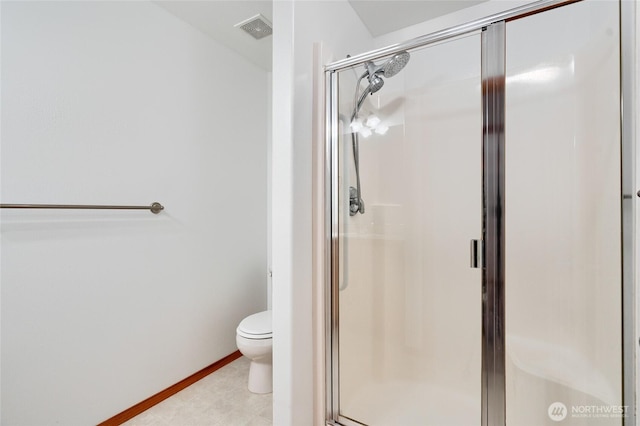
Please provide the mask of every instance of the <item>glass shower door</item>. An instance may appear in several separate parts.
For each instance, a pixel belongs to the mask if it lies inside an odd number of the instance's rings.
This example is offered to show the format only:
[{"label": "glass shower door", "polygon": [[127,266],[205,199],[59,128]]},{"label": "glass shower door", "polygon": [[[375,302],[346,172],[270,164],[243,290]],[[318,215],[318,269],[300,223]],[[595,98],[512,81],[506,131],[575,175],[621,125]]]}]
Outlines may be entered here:
[{"label": "glass shower door", "polygon": [[621,189],[619,46],[619,19],[618,2],[588,0],[507,23],[506,34],[506,253],[505,262],[506,350],[506,412],[508,425],[530,426],[553,425],[620,425],[625,414],[622,400]]},{"label": "glass shower door", "polygon": [[[356,119],[352,121],[356,80],[364,71],[363,66],[339,71],[339,103],[340,131],[338,146],[339,192],[339,283],[336,287],[339,323],[339,404],[342,424],[355,424],[351,420],[372,426],[478,425],[481,417],[482,281],[481,269],[470,268],[470,239],[482,239],[482,135],[480,33],[473,34],[411,52],[411,58],[405,68],[392,78],[384,78],[384,86],[374,94],[366,97]],[[364,213],[349,214],[349,190],[356,185],[352,132],[359,132],[359,167]]]}]

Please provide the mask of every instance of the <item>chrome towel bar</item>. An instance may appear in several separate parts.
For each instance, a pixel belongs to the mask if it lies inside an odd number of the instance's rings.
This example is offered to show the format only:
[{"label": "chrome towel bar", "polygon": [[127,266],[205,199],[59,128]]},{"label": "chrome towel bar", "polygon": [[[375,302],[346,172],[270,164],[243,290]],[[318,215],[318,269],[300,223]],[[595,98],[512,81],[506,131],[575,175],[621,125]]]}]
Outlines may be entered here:
[{"label": "chrome towel bar", "polygon": [[121,210],[150,210],[152,213],[157,214],[165,208],[159,202],[155,202],[148,206],[134,206],[112,205],[74,205],[52,204],[0,204],[0,208],[34,209],[107,209],[112,210],[116,209]]}]

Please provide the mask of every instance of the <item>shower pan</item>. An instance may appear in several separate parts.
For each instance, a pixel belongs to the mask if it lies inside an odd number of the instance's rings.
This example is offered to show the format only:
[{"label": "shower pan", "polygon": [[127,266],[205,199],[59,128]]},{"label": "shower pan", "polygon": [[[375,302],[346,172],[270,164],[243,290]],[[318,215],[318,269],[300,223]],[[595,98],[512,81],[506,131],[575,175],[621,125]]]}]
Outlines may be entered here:
[{"label": "shower pan", "polygon": [[633,113],[619,89],[629,84],[625,42],[632,26],[624,20],[633,2],[543,1],[387,48],[342,60],[327,66],[326,227],[327,424],[348,426],[551,425],[635,425],[632,276],[636,266],[632,254],[632,140],[627,129]]}]

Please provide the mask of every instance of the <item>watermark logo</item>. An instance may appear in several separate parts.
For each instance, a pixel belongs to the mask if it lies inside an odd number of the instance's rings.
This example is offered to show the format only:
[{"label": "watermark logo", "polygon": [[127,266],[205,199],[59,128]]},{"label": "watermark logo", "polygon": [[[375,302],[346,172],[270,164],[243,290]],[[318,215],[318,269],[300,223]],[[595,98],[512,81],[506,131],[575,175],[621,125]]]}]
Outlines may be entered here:
[{"label": "watermark logo", "polygon": [[567,407],[561,402],[555,402],[550,404],[547,412],[550,419],[557,422],[561,421],[565,419],[568,413]]},{"label": "watermark logo", "polygon": [[569,416],[572,418],[589,418],[593,419],[598,418],[626,418],[627,406],[607,405],[572,405],[569,410],[564,403],[556,401],[549,405],[547,412],[548,416],[552,421],[559,422]]}]

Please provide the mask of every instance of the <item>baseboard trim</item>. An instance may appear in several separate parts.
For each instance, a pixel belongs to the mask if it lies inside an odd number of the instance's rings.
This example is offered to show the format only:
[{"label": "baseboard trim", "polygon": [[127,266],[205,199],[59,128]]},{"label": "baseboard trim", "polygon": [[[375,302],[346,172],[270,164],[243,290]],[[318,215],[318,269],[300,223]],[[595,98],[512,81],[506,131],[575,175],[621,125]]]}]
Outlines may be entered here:
[{"label": "baseboard trim", "polygon": [[242,356],[238,350],[197,372],[175,384],[116,415],[103,422],[98,424],[98,426],[117,426],[129,420],[168,398],[212,373]]}]

